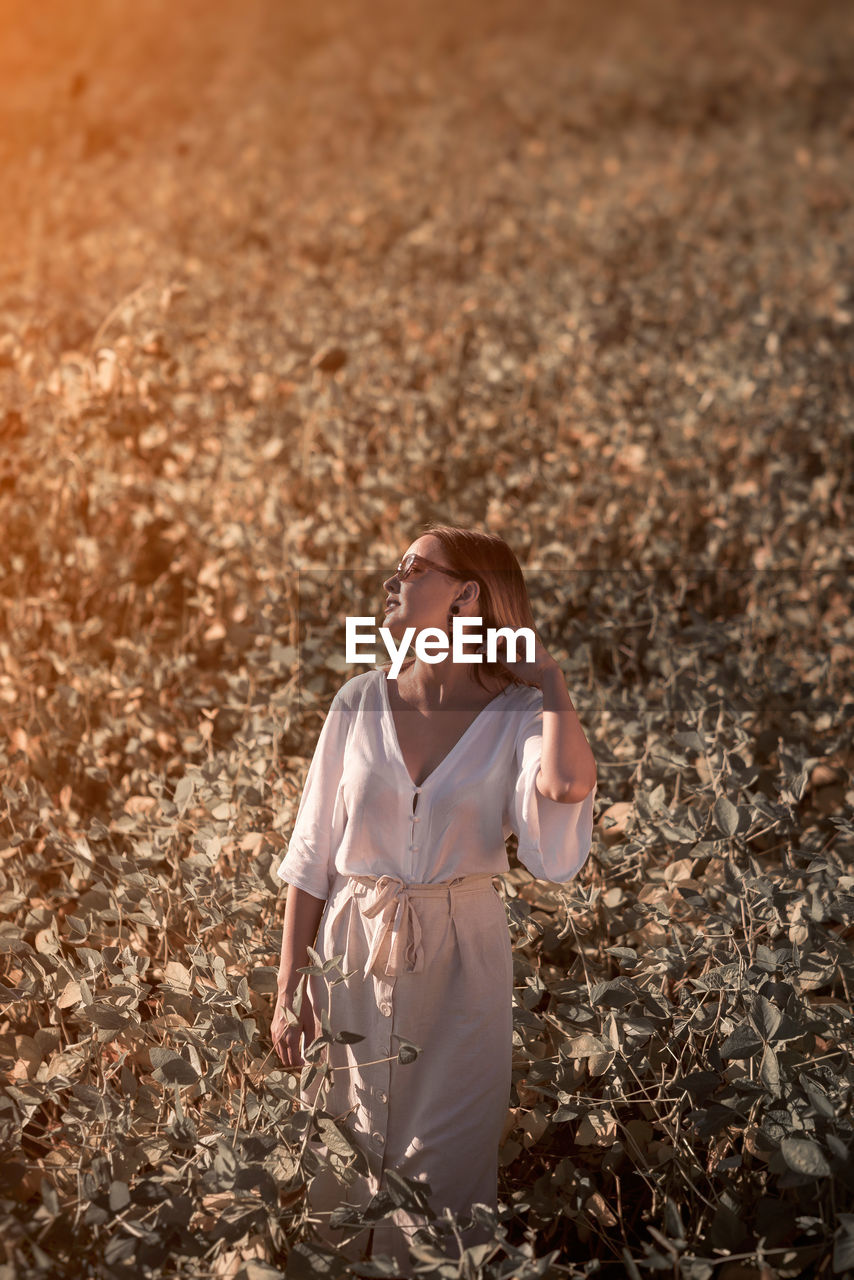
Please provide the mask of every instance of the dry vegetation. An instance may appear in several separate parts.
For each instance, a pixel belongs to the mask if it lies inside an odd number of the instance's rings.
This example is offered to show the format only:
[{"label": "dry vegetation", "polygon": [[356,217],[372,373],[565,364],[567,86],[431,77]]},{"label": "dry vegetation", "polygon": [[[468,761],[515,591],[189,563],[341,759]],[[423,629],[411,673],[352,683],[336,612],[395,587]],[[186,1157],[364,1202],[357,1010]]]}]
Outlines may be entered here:
[{"label": "dry vegetation", "polygon": [[[278,865],[325,707],[342,678],[340,620],[347,611],[379,615],[384,574],[428,518],[501,531],[526,567],[539,629],[564,670],[600,767],[595,854],[568,892],[553,893],[512,861],[505,891],[516,956],[515,1064],[493,1241],[458,1267],[424,1234],[419,1275],[501,1277],[662,1274],[696,1280],[842,1276],[854,1266],[852,1123],[852,494],[854,23],[847,5],[489,0],[148,3],[2,2],[0,272],[0,957],[0,1279],[217,1276],[256,1280],[347,1272],[317,1249],[302,1215],[311,1123],[271,1048],[269,1029],[282,914]],[[342,1139],[336,1158],[342,1180],[355,1157]]]}]

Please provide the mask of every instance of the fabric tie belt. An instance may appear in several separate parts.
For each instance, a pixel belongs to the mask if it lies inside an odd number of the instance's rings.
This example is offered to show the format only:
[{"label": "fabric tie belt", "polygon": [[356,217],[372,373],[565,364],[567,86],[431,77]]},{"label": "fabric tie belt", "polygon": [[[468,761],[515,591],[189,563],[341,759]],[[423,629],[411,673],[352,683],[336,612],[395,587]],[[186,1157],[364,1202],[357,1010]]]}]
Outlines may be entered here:
[{"label": "fabric tie belt", "polygon": [[[453,894],[481,887],[483,882],[496,879],[495,873],[471,873],[448,881],[409,885],[397,876],[349,876],[354,898],[363,917],[370,918],[379,917],[363,972],[365,979],[373,972],[393,977],[403,973],[422,972],[424,961],[421,924],[412,901],[412,897],[446,895],[452,900]],[[386,939],[389,939],[389,949],[384,970],[377,962]],[[366,891],[360,893],[356,888],[357,884]]]}]

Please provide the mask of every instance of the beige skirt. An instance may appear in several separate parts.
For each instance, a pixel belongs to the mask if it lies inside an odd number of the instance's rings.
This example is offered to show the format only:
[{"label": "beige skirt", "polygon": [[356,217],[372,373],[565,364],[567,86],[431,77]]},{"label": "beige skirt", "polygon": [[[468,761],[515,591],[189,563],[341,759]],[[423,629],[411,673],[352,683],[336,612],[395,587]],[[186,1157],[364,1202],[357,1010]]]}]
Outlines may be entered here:
[{"label": "beige skirt", "polygon": [[[492,875],[477,873],[435,884],[407,884],[393,876],[337,877],[322,916],[315,948],[325,961],[343,954],[342,968],[309,976],[308,989],[317,1021],[325,1009],[332,1033],[348,1031],[365,1037],[357,1042],[328,1045],[331,1087],[316,1105],[342,1128],[363,1154],[362,1172],[338,1169],[345,1182],[325,1167],[310,1180],[306,1202],[319,1239],[355,1260],[387,1253],[409,1274],[407,1242],[430,1220],[413,1204],[363,1230],[346,1245],[347,1233],[328,1227],[330,1213],[344,1205],[363,1210],[377,1190],[389,1190],[386,1170],[430,1185],[429,1204],[440,1221],[444,1207],[461,1216],[469,1215],[474,1204],[497,1205],[498,1145],[509,1105],[512,1045],[512,950],[504,905]],[[461,1234],[464,1248],[491,1239],[490,1230],[476,1224]],[[303,1105],[314,1107],[319,1084],[316,1079],[303,1094]],[[398,1060],[405,1042],[419,1048],[413,1061]],[[447,1226],[443,1235],[452,1257],[459,1251]],[[314,1149],[326,1159],[330,1148],[318,1144]],[[349,979],[330,984],[343,971]]]}]

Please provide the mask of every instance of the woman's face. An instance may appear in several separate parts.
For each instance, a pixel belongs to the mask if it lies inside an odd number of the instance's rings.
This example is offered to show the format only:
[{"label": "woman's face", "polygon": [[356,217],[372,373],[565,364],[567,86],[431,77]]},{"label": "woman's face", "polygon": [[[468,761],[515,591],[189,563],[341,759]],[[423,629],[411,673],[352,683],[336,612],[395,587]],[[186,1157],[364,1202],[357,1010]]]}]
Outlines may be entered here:
[{"label": "woman's face", "polygon": [[[396,572],[382,583],[389,598],[383,617],[383,624],[397,641],[402,637],[407,627],[415,627],[417,634],[426,627],[435,627],[447,633],[449,611],[452,604],[457,602],[460,614],[468,612],[478,593],[477,584],[473,582],[466,586],[462,579],[453,578],[417,561],[408,577],[402,581]],[[429,535],[423,535],[411,543],[401,561],[410,553],[425,557],[439,565],[450,568],[439,540]]]}]

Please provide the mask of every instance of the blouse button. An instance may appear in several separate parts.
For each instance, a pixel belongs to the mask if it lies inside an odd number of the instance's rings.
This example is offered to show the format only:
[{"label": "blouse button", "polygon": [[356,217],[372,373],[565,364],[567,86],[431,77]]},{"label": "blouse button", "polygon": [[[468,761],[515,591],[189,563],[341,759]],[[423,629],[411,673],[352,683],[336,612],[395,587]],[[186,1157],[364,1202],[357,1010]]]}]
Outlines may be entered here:
[{"label": "blouse button", "polygon": [[385,1002],[380,1005],[380,1011],[383,1016],[390,1016],[391,1012],[391,1007]]},{"label": "blouse button", "polygon": [[419,846],[417,844],[413,844],[409,847],[412,852],[416,852],[419,850]]},{"label": "blouse button", "polygon": [[420,821],[420,817],[414,815],[413,817],[413,821],[416,822]]},{"label": "blouse button", "polygon": [[376,1146],[381,1147],[384,1145],[384,1139],[382,1134],[376,1132],[372,1135],[372,1139]]},{"label": "blouse button", "polygon": [[383,1090],[379,1090],[377,1094],[378,1099],[381,1104],[385,1104],[388,1099],[387,1095]]}]

